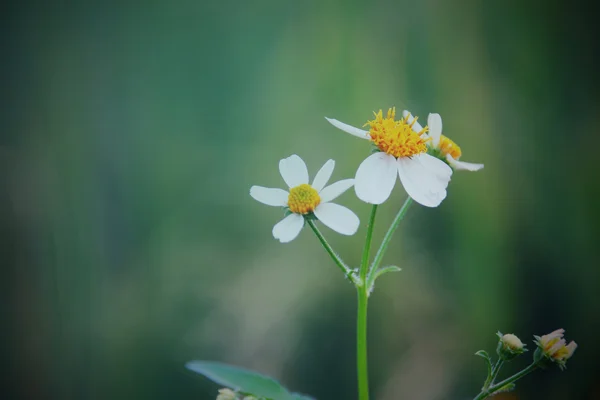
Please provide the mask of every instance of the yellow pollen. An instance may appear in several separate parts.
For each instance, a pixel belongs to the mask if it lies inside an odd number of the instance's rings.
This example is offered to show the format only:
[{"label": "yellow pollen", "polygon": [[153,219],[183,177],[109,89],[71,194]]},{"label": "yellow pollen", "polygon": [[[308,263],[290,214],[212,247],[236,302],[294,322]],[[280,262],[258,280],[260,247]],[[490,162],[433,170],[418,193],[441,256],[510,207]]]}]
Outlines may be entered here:
[{"label": "yellow pollen", "polygon": [[317,191],[313,187],[308,184],[302,184],[291,189],[288,198],[288,206],[291,211],[298,214],[307,214],[314,211],[316,207],[321,203],[321,199]]},{"label": "yellow pollen", "polygon": [[439,143],[439,149],[444,156],[449,154],[456,160],[458,160],[462,153],[460,147],[453,141],[447,137],[443,135],[441,135]]},{"label": "yellow pollen", "polygon": [[387,113],[387,117],[383,118],[382,110],[375,114],[375,119],[366,123],[365,126],[370,126],[369,133],[373,142],[380,150],[397,158],[404,157],[408,157],[427,151],[426,143],[429,139],[420,137],[427,132],[427,127],[423,128],[419,133],[414,132],[412,128],[417,119],[415,117],[412,123],[408,123],[409,116],[396,121],[395,118],[395,107],[389,109]]}]

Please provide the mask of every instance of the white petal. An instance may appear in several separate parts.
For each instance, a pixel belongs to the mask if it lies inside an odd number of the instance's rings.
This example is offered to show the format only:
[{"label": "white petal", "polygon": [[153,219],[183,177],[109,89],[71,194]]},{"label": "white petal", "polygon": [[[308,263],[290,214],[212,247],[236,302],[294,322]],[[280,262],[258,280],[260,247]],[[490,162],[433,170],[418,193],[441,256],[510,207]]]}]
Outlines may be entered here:
[{"label": "white petal", "polygon": [[368,131],[363,130],[344,123],[337,120],[325,117],[327,121],[331,123],[331,124],[339,129],[357,137],[364,139],[370,140],[371,138]]},{"label": "white petal", "polygon": [[272,231],[274,238],[279,240],[282,243],[286,243],[291,241],[297,237],[302,228],[304,224],[304,219],[302,215],[292,213],[286,217],[274,226]]},{"label": "white petal", "polygon": [[285,206],[287,205],[289,193],[283,189],[275,188],[269,188],[258,186],[252,186],[250,190],[250,195],[256,200],[264,204],[271,206]]},{"label": "white petal", "polygon": [[321,203],[325,203],[333,200],[339,196],[353,186],[355,179],[346,179],[334,183],[328,186],[322,190],[319,194],[321,199]]},{"label": "white petal", "polygon": [[416,202],[428,207],[437,207],[446,196],[446,188],[450,180],[452,173],[452,169],[442,161],[426,153],[422,153],[411,157],[398,158],[398,171],[400,179],[408,195],[413,198]]},{"label": "white petal", "polygon": [[428,121],[429,135],[432,139],[432,144],[434,148],[438,148],[440,139],[442,132],[442,120],[440,115],[436,113],[430,113],[428,117]]},{"label": "white petal", "polygon": [[315,216],[325,225],[331,229],[343,235],[353,235],[357,230],[360,222],[356,214],[347,208],[337,204],[331,203],[324,203],[317,206],[314,212]]},{"label": "white petal", "polygon": [[456,170],[478,171],[479,170],[484,168],[484,164],[473,163],[458,161],[460,160],[456,160],[449,154],[447,154],[446,157],[450,165]]},{"label": "white petal", "polygon": [[309,180],[308,171],[306,165],[302,159],[295,154],[287,158],[280,160],[279,167],[280,173],[287,185],[291,188],[295,187],[302,184],[308,184]]},{"label": "white petal", "polygon": [[[405,110],[403,112],[403,117],[405,117],[405,119],[408,115],[409,117],[407,121],[410,125],[415,119],[414,117],[409,111]],[[416,131],[414,132],[419,133],[423,128],[419,122],[415,122],[413,126],[413,131]]]},{"label": "white petal", "polygon": [[360,164],[355,177],[355,191],[358,198],[365,202],[373,204],[380,204],[384,202],[389,198],[396,181],[396,173],[397,169],[396,160],[393,156],[382,152],[378,152],[371,155]]},{"label": "white petal", "polygon": [[331,176],[334,169],[335,164],[334,160],[331,159],[326,162],[318,172],[315,177],[313,182],[312,187],[319,192],[324,188]]}]

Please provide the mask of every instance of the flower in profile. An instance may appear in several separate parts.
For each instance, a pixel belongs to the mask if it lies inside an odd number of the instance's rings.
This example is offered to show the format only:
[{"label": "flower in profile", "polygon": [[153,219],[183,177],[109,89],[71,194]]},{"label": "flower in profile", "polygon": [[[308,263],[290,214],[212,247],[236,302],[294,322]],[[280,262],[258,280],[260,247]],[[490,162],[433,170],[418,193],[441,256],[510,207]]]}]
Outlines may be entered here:
[{"label": "flower in profile", "polygon": [[286,217],[274,226],[272,235],[282,243],[290,242],[297,237],[303,227],[305,218],[316,218],[328,227],[337,232],[346,235],[352,235],[357,231],[359,224],[359,219],[352,211],[345,207],[330,202],[354,185],[354,179],[347,179],[336,182],[326,187],[335,165],[334,160],[328,160],[318,172],[315,177],[312,184],[309,184],[309,177],[306,165],[298,155],[293,155],[280,161],[279,166],[280,173],[289,188],[289,192],[283,189],[252,186],[249,194],[256,200],[266,205],[284,207],[288,209],[289,213]]},{"label": "flower in profile", "polygon": [[[442,120],[440,115],[432,112],[428,117],[428,136],[431,140],[427,142],[430,149],[430,153],[438,158],[447,162],[453,169],[458,170],[477,171],[483,168],[483,164],[464,162],[459,160],[462,154],[461,148],[452,140],[442,134]],[[416,133],[422,130],[421,125],[417,122],[417,118],[414,118],[409,111],[404,110],[403,115],[412,125]]]},{"label": "flower in profile", "polygon": [[355,190],[358,197],[365,202],[373,204],[381,204],[389,198],[395,184],[397,174],[408,195],[417,202],[428,207],[437,207],[446,196],[446,189],[452,174],[452,169],[445,163],[427,153],[427,128],[421,128],[417,133],[414,129],[415,119],[410,123],[407,118],[395,120],[395,108],[390,108],[384,118],[382,110],[375,114],[375,118],[364,125],[370,127],[369,132],[346,124],[334,119],[325,118],[334,126],[346,132],[363,139],[369,140],[377,147],[377,151],[369,156],[360,164],[355,177]]},{"label": "flower in profile", "polygon": [[555,363],[563,370],[566,366],[566,362],[573,354],[577,347],[577,344],[572,340],[568,345],[563,337],[564,333],[564,329],[558,329],[546,335],[540,336],[534,336],[536,340],[535,341],[538,347],[536,351],[537,359],[545,358],[545,359]]},{"label": "flower in profile", "polygon": [[523,347],[525,346],[522,342],[516,335],[512,334],[503,334],[498,331],[497,336],[499,337],[499,341],[497,349],[498,354],[503,360],[507,361],[512,359],[521,354],[525,351],[528,351]]}]

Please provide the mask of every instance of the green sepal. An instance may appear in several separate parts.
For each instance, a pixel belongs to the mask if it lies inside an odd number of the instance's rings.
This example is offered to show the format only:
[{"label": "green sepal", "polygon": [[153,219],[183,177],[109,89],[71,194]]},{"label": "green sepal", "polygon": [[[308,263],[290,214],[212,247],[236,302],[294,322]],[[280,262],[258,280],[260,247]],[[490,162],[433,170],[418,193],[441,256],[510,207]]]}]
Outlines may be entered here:
[{"label": "green sepal", "polygon": [[319,220],[316,215],[312,212],[305,214],[302,216],[306,219],[304,220],[308,219],[317,221]]},{"label": "green sepal", "polygon": [[427,146],[427,154],[428,154],[442,161],[452,168],[447,159],[440,149],[431,147],[432,146]]},{"label": "green sepal", "polygon": [[298,398],[290,394],[285,387],[272,378],[265,376],[253,371],[218,362],[204,361],[191,361],[186,364],[186,368],[192,371],[200,374],[218,384],[229,388],[235,391],[261,398],[272,400],[293,400]]}]

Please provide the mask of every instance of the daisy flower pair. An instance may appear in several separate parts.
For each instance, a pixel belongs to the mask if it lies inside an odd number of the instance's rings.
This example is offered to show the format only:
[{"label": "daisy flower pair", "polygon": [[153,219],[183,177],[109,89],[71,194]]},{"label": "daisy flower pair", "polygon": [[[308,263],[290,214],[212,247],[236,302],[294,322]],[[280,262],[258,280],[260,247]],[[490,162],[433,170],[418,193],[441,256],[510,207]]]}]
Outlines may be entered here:
[{"label": "daisy flower pair", "polygon": [[429,114],[428,125],[424,129],[408,111],[404,111],[402,119],[396,120],[395,108],[390,108],[384,118],[382,110],[375,114],[375,118],[364,125],[370,127],[368,131],[354,127],[334,119],[325,118],[334,126],[354,136],[370,141],[375,147],[375,152],[365,159],[359,166],[354,179],[346,179],[325,187],[333,171],[334,161],[330,160],[320,169],[311,186],[306,165],[300,157],[293,155],[280,161],[279,170],[290,191],[254,186],[249,190],[252,197],[263,204],[287,208],[289,214],[273,227],[273,236],[283,243],[293,240],[300,233],[306,218],[319,220],[325,225],[341,234],[350,235],[355,234],[360,220],[351,210],[330,202],[354,185],[357,197],[367,203],[380,204],[388,199],[395,185],[397,175],[408,195],[419,204],[429,207],[437,207],[447,195],[446,190],[454,169],[474,171],[484,168],[482,164],[475,164],[459,161],[461,150],[454,142],[442,134],[442,124],[440,114]]}]

